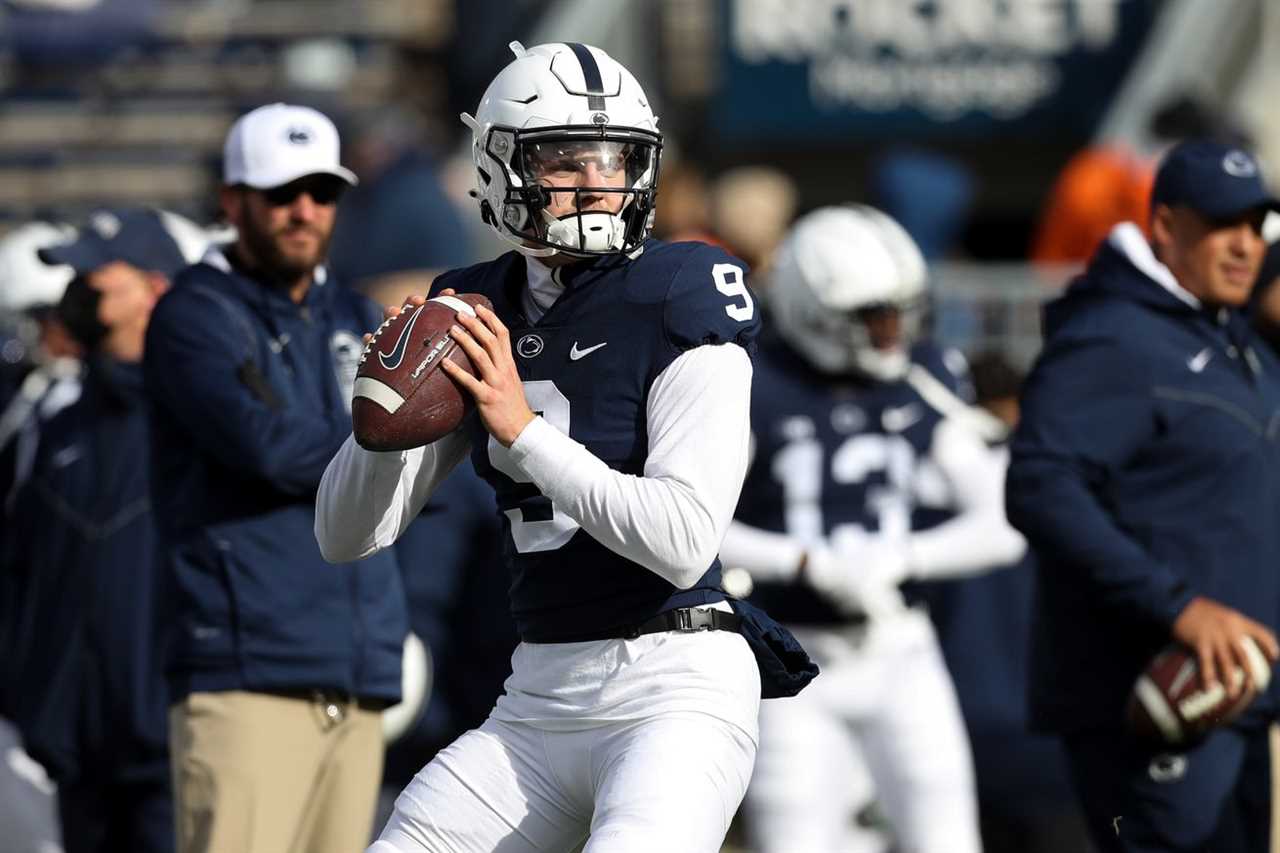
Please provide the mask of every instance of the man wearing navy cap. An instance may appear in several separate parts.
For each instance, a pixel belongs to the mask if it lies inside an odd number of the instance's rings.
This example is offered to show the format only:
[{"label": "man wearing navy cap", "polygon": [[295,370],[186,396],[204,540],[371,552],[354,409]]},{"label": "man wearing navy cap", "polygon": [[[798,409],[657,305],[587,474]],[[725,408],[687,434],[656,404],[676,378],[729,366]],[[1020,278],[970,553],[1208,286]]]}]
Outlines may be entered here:
[{"label": "man wearing navy cap", "polygon": [[[1150,204],[1150,242],[1133,222],[1117,225],[1081,275],[1044,312],[1045,347],[1023,392],[1021,424],[1013,440],[1006,499],[1009,518],[1026,536],[1039,562],[1040,578],[1031,666],[1032,726],[1061,734],[1094,839],[1102,851],[1268,851],[1270,787],[1266,726],[1278,710],[1274,689],[1259,695],[1250,667],[1250,646],[1270,663],[1277,659],[1276,629],[1280,590],[1280,364],[1241,315],[1263,258],[1262,222],[1268,210],[1280,208],[1249,152],[1218,143],[1189,140],[1170,150],[1159,167]],[[1125,729],[1125,704],[1147,661],[1172,641],[1196,652],[1205,684],[1219,683],[1252,702],[1242,716],[1198,742],[1144,743]],[[1169,741],[1178,739],[1177,721],[1165,721]],[[1243,685],[1228,677],[1237,666],[1247,674]]]},{"label": "man wearing navy cap", "polygon": [[4,523],[15,535],[6,537],[1,558],[5,613],[0,648],[5,648],[3,713],[18,723],[31,753],[47,767],[56,782],[65,849],[72,853],[102,853],[119,850],[165,853],[174,847],[166,729],[167,697],[162,674],[164,643],[156,608],[160,564],[150,497],[150,440],[141,369],[145,333],[152,308],[174,274],[203,250],[203,231],[180,217],[158,210],[117,210],[95,213],[72,241],[31,251],[47,264],[69,267],[74,275],[55,310],[85,352],[82,395],[42,426],[30,475],[17,493]]}]

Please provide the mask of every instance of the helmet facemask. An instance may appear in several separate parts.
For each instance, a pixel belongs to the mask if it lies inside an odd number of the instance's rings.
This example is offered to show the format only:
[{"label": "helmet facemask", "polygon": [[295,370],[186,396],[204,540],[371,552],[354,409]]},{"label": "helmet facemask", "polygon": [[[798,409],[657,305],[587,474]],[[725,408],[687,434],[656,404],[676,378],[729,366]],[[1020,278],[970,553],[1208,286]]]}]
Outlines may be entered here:
[{"label": "helmet facemask", "polygon": [[852,321],[852,333],[848,342],[850,363],[854,370],[877,381],[893,381],[904,377],[910,365],[910,347],[920,334],[922,310],[922,300],[914,297],[897,301],[867,305],[857,310]]},{"label": "helmet facemask", "polygon": [[636,129],[612,129],[601,126],[563,126],[526,131],[495,127],[490,133],[486,152],[506,174],[507,190],[503,202],[503,229],[528,243],[576,256],[590,256],[633,253],[640,247],[652,224],[661,147],[659,134]]},{"label": "helmet facemask", "polygon": [[[832,373],[856,373],[878,381],[892,381],[902,378],[910,364],[910,348],[919,337],[922,324],[923,302],[916,297],[899,301],[872,303],[845,311],[812,303],[800,311],[803,316],[789,316],[790,325],[805,327],[807,333],[793,336],[792,342],[819,369]],[[893,336],[873,331],[876,325],[893,322],[889,318],[897,320]]]}]

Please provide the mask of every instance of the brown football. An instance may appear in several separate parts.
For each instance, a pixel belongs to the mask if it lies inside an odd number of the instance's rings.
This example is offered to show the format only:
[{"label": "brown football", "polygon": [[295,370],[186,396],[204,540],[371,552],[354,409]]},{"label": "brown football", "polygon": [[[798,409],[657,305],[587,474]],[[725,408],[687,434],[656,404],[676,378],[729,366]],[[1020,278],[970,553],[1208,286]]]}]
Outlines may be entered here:
[{"label": "brown football", "polygon": [[372,451],[395,451],[426,445],[456,430],[474,405],[473,397],[438,367],[448,358],[474,375],[474,368],[467,356],[448,333],[460,311],[474,316],[477,304],[492,309],[489,299],[477,293],[434,297],[421,306],[406,305],[397,317],[388,319],[378,328],[363,351],[356,376],[352,406],[353,428],[357,443]]},{"label": "brown football", "polygon": [[[1245,710],[1252,697],[1246,693],[1230,698],[1221,682],[1205,689],[1200,683],[1200,672],[1196,655],[1188,648],[1176,644],[1168,647],[1154,657],[1135,683],[1125,712],[1130,730],[1146,739],[1159,741],[1172,745],[1194,743],[1215,727],[1227,724]],[[1244,645],[1258,692],[1265,691],[1271,673],[1270,664],[1254,641],[1246,638]],[[1237,682],[1244,680],[1244,673],[1238,665],[1230,675]]]}]

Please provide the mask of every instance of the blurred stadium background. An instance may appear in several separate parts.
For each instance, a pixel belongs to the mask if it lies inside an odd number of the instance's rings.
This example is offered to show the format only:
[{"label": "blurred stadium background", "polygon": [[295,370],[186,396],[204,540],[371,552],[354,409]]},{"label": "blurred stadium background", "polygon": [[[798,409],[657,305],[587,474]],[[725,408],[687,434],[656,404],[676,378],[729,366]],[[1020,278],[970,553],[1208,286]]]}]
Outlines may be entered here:
[{"label": "blurred stadium background", "polygon": [[[470,180],[459,110],[473,109],[489,77],[509,59],[508,41],[580,40],[600,45],[634,70],[654,99],[667,136],[663,183],[665,234],[704,227],[735,243],[770,239],[769,223],[826,203],[857,199],[885,206],[908,226],[934,262],[935,335],[965,351],[998,348],[1024,365],[1036,349],[1037,305],[1063,281],[1078,259],[1035,250],[1047,227],[1088,233],[1124,213],[1130,165],[1139,176],[1173,135],[1205,123],[1251,140],[1268,162],[1280,161],[1280,113],[1270,107],[1280,86],[1280,2],[1264,0],[650,0],[0,0],[0,235],[32,219],[74,223],[101,206],[154,204],[210,221],[223,135],[236,114],[275,98],[310,103],[335,116],[349,145],[375,125],[437,160],[444,186],[470,223],[477,219],[464,195]],[[768,166],[787,183],[784,193],[746,173],[749,166]],[[1069,162],[1085,165],[1075,185],[1057,184]],[[492,248],[476,228],[472,254],[482,256]],[[432,223],[399,222],[406,239]],[[1056,203],[1058,223],[1045,224]],[[1092,165],[1078,158],[1103,153]]]}]

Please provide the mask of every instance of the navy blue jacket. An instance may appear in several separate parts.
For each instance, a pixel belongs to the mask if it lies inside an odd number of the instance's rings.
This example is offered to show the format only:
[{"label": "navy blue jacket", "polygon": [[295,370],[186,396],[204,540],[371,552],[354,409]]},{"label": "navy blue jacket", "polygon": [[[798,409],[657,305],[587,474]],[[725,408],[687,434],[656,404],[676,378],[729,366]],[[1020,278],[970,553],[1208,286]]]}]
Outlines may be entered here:
[{"label": "navy blue jacket", "polygon": [[424,758],[484,721],[511,670],[511,656],[518,642],[507,599],[508,574],[502,560],[502,531],[491,490],[468,465],[459,465],[440,486],[420,514],[395,543],[409,607],[411,628],[425,643],[431,655],[431,687],[427,707],[404,738],[396,743],[397,756],[388,755],[388,767],[398,761],[405,783],[421,768]]},{"label": "navy blue jacket", "polygon": [[[535,324],[522,317],[520,295],[527,282],[526,260],[514,251],[487,263],[441,275],[432,288],[485,293],[509,330],[529,405],[615,470],[642,476],[649,447],[646,410],[652,383],[681,353],[704,344],[736,344],[752,351],[760,320],[745,282],[745,265],[722,250],[698,243],[665,243],[651,239],[635,260],[614,256],[575,263],[557,272],[566,289]],[[615,553],[585,533],[531,484],[512,479],[521,476],[475,417],[466,426],[472,433],[472,462],[478,474],[492,486],[504,516],[505,557],[512,570],[511,605],[519,633],[526,642],[569,642],[605,636],[670,609],[722,601],[718,558],[691,588],[681,591],[665,579]]]},{"label": "navy blue jacket", "polygon": [[144,366],[148,393],[154,405],[155,496],[172,589],[169,594],[178,629],[170,675],[175,699],[195,690],[286,690],[326,688],[389,701],[399,698],[401,646],[407,629],[404,596],[394,552],[388,551],[356,564],[327,564],[314,537],[314,498],[324,468],[351,431],[349,405],[362,334],[380,323],[381,312],[367,299],[332,282],[314,284],[300,305],[281,291],[259,283],[224,264],[201,263],[181,272],[155,309],[148,331]]},{"label": "navy blue jacket", "polygon": [[[1031,724],[1054,731],[1119,725],[1131,685],[1152,654],[1169,641],[1172,623],[1194,595],[1207,596],[1274,628],[1280,599],[1280,363],[1257,342],[1238,312],[1193,307],[1138,268],[1129,257],[1107,241],[1065,295],[1045,309],[1045,347],[1023,391],[1021,424],[1014,437],[1007,486],[1008,519],[1029,539],[1040,569],[1032,658]],[[1264,696],[1253,709],[1265,714],[1274,700]]]},{"label": "navy blue jacket", "polygon": [[29,750],[61,781],[110,781],[147,775],[163,779],[167,774],[166,722],[167,702],[162,672],[163,645],[157,626],[158,547],[152,516],[148,478],[150,445],[140,369],[99,358],[91,364],[80,399],[45,423],[31,477],[25,482],[5,523],[15,535],[6,538],[3,557],[3,669],[4,713],[21,727]]}]

